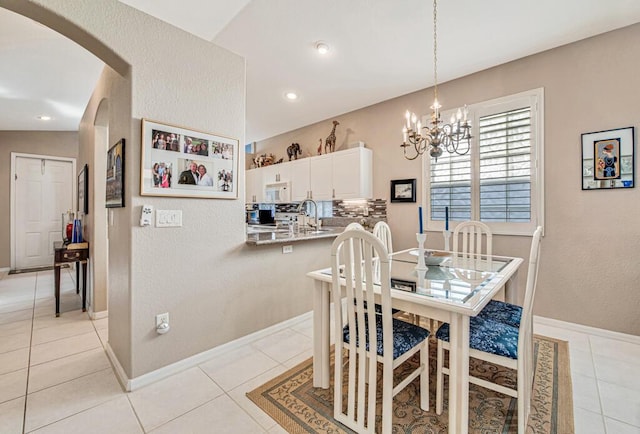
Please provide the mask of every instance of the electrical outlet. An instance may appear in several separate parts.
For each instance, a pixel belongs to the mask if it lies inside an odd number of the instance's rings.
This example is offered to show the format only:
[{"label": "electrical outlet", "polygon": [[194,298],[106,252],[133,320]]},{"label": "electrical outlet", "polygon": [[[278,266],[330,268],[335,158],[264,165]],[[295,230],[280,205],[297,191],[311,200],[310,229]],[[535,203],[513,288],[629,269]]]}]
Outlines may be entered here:
[{"label": "electrical outlet", "polygon": [[157,327],[164,322],[167,324],[169,324],[169,316],[168,312],[166,313],[164,313],[156,315],[156,327]]},{"label": "electrical outlet", "polygon": [[285,254],[292,253],[293,251],[293,246],[291,245],[286,245],[282,247],[282,253]]}]

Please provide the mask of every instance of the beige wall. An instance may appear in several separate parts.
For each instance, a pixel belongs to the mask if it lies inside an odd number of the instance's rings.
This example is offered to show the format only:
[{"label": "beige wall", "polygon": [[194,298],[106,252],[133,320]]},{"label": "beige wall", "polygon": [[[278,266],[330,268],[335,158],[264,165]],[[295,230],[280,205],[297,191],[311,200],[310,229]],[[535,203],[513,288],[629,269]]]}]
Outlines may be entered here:
[{"label": "beige wall", "polygon": [[[86,228],[89,234],[94,274],[94,312],[108,310],[109,318],[109,343],[124,369],[128,372],[132,369],[133,361],[131,328],[132,322],[131,312],[130,267],[129,263],[131,251],[129,221],[130,208],[106,210],[105,206],[106,184],[106,155],[108,148],[117,143],[121,138],[125,138],[125,169],[127,169],[131,132],[131,79],[128,74],[123,77],[109,67],[105,67],[87,106],[79,128],[82,155],[94,170],[89,172],[97,193],[90,198],[90,218]],[[108,234],[105,228],[108,213],[113,213],[113,225],[108,226]],[[125,187],[131,181],[128,172],[125,176]],[[130,205],[130,199],[125,199],[125,206]]]},{"label": "beige wall", "polygon": [[10,194],[11,152],[74,158],[78,158],[78,132],[62,131],[0,131],[0,175],[3,179],[0,183],[0,203],[4,204],[0,209],[0,269],[10,267],[11,256],[10,235]]},{"label": "beige wall", "polygon": [[[605,191],[581,191],[581,133],[632,126],[638,127],[638,90],[640,86],[640,24],[629,27],[522,59],[443,84],[439,88],[440,101],[445,109],[488,100],[540,87],[545,90],[545,236],[542,242],[541,264],[534,314],[542,316],[640,336],[640,293],[637,289],[640,272],[638,248],[640,244],[640,225],[636,222],[640,211],[640,188]],[[293,142],[300,143],[306,154],[314,155],[318,140],[327,136],[334,118],[341,122],[336,132],[338,145],[363,140],[374,152],[374,197],[389,198],[389,179],[421,178],[419,159],[411,162],[404,159],[400,148],[403,113],[408,110],[425,115],[433,98],[431,88],[336,117],[257,143],[258,153],[273,152],[278,157],[285,155],[285,148]],[[394,234],[394,247],[400,249],[415,245],[416,205],[389,203],[388,219]],[[528,257],[530,237],[494,236],[494,251],[502,254]],[[426,241],[431,248],[443,247],[442,235],[433,232]],[[523,284],[526,273],[522,271],[520,279]]]}]

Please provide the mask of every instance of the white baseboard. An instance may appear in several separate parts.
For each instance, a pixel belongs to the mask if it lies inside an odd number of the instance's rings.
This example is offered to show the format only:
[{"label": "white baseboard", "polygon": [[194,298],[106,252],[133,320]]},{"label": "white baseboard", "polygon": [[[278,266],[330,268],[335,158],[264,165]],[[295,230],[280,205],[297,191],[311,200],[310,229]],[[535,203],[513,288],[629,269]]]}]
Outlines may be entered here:
[{"label": "white baseboard", "polygon": [[96,320],[103,319],[108,317],[108,310],[97,312],[93,312],[90,308],[89,312],[89,316],[91,319],[92,320]]},{"label": "white baseboard", "polygon": [[113,364],[118,379],[127,392],[131,392],[185,370],[199,365],[217,356],[284,329],[312,317],[314,312],[310,311],[303,314],[227,343],[195,355],[171,364],[135,378],[129,379],[117,359],[115,355],[108,344],[105,346],[107,353]]},{"label": "white baseboard", "polygon": [[130,382],[124,370],[108,342],[105,342],[104,346],[106,353],[112,365],[115,372],[117,378],[119,382],[126,392],[130,392]]},{"label": "white baseboard", "polygon": [[0,272],[8,272],[12,269],[9,267],[3,267],[5,268],[0,268]]},{"label": "white baseboard", "polygon": [[588,334],[594,335],[605,338],[619,340],[634,344],[640,345],[640,336],[633,335],[583,325],[554,319],[537,316],[534,315],[534,328],[536,324],[551,326]]}]

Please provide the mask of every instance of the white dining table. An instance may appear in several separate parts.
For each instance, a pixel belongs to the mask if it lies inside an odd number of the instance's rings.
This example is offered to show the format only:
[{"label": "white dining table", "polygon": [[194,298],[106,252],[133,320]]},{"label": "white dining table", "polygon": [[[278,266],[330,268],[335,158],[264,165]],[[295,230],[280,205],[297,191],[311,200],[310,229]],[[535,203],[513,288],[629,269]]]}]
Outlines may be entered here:
[{"label": "white dining table", "polygon": [[[449,385],[449,433],[464,434],[468,433],[469,373],[469,318],[477,315],[487,303],[504,289],[505,300],[514,303],[518,296],[518,270],[523,262],[522,258],[480,255],[462,258],[449,252],[427,251],[426,258],[427,269],[417,270],[418,249],[408,249],[391,254],[391,284],[392,306],[403,311],[450,324]],[[331,268],[310,271],[307,275],[314,280],[313,305],[314,312],[313,327],[313,387],[328,388],[330,379],[330,306],[332,283]]]}]

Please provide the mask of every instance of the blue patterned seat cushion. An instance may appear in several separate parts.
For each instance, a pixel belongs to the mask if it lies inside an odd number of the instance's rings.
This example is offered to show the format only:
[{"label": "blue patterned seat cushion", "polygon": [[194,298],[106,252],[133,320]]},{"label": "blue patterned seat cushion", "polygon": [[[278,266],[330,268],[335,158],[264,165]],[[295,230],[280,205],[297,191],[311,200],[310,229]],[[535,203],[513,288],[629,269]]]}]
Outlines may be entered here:
[{"label": "blue patterned seat cushion", "polygon": [[[470,348],[497,355],[507,357],[513,359],[517,359],[518,339],[518,328],[496,321],[477,316],[470,319]],[[450,332],[449,324],[445,322],[438,330],[436,334],[437,339],[449,342]]]},{"label": "blue patterned seat cushion", "polygon": [[522,314],[522,307],[508,303],[495,300],[491,300],[478,315],[480,317],[501,322],[518,328],[520,325]]},{"label": "blue patterned seat cushion", "polygon": [[[394,351],[393,358],[396,359],[429,337],[430,332],[427,329],[393,318],[393,345]],[[377,341],[377,354],[383,357],[383,344],[382,319],[382,315],[376,315]],[[346,344],[350,342],[349,325],[343,327],[343,340]],[[366,339],[366,350],[369,351],[369,337],[367,332]],[[356,345],[359,346],[357,334],[358,326],[356,321]],[[368,321],[365,317],[365,325],[368,331]]]}]

